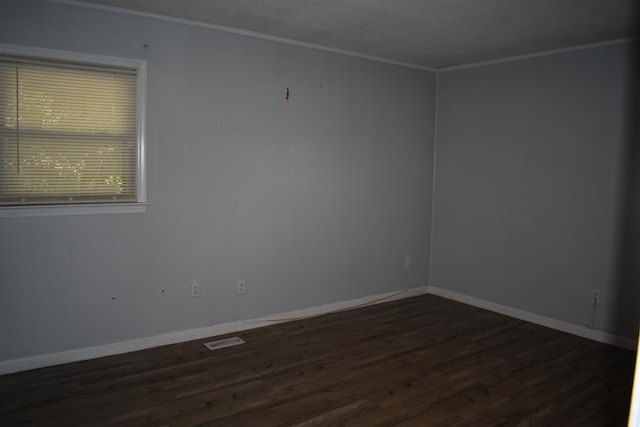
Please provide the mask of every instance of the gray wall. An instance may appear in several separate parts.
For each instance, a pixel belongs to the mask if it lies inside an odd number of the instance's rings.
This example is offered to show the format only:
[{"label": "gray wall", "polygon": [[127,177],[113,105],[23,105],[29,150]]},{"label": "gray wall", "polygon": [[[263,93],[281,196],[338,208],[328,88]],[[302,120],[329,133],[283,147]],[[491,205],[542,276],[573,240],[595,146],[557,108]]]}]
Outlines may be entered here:
[{"label": "gray wall", "polygon": [[[149,18],[45,2],[4,0],[0,17],[0,43],[148,59],[148,172],[150,205],[146,214],[136,214],[0,219],[0,361],[115,342],[283,312],[407,288],[426,285],[430,236],[435,90],[435,73],[431,73]],[[202,297],[190,298],[190,281],[200,280]],[[247,280],[247,294],[238,297],[235,283],[239,279]],[[404,270],[404,254],[412,255],[411,270]],[[284,102],[285,88],[290,88],[290,102]]]},{"label": "gray wall", "polygon": [[[148,153],[150,205],[146,214],[49,217],[0,220],[0,361],[134,339],[250,318],[423,285],[429,276],[431,285],[579,325],[634,338],[638,321],[638,289],[627,278],[634,270],[627,228],[638,224],[624,211],[630,186],[624,182],[629,148],[627,96],[631,91],[628,45],[623,44],[438,73],[438,106],[435,112],[435,74],[155,19],[32,0],[4,0],[0,17],[0,43],[148,59]],[[202,297],[190,298],[190,281],[200,280]],[[433,183],[434,125],[437,119],[436,178]],[[236,280],[247,280],[247,294],[236,296]],[[601,290],[601,304],[593,309],[590,290]],[[412,255],[412,269],[404,270],[404,254]],[[435,191],[432,240],[431,233],[432,187]],[[283,101],[286,87],[292,92],[289,102]]]},{"label": "gray wall", "polygon": [[[619,266],[621,236],[627,231],[621,227],[621,208],[624,204],[626,154],[630,143],[629,120],[629,95],[632,91],[631,52],[629,43],[608,46],[438,73],[438,87],[435,192],[432,236],[431,285],[571,323],[633,338],[637,335],[639,288],[620,281]],[[591,296],[593,288],[601,290],[601,304],[593,308]]]}]

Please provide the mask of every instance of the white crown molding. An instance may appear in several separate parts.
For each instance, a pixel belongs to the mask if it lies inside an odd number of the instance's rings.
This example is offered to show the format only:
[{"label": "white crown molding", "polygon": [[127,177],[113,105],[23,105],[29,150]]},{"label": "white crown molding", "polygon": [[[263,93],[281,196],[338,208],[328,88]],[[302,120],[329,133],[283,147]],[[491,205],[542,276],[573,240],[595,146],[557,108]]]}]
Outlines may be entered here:
[{"label": "white crown molding", "polygon": [[43,0],[52,3],[56,3],[121,13],[156,19],[168,22],[199,27],[258,39],[289,45],[327,52],[387,64],[424,71],[435,72],[435,68],[426,67],[418,65],[350,51],[276,36],[214,24],[163,15],[111,6],[83,2],[75,0]]},{"label": "white crown molding", "polygon": [[436,69],[436,73],[472,68],[476,68],[504,63],[514,62],[560,54],[609,46],[634,42],[638,40],[637,38],[623,38],[601,42],[586,44],[564,48],[555,49],[534,53],[511,56],[503,58],[458,65]]}]

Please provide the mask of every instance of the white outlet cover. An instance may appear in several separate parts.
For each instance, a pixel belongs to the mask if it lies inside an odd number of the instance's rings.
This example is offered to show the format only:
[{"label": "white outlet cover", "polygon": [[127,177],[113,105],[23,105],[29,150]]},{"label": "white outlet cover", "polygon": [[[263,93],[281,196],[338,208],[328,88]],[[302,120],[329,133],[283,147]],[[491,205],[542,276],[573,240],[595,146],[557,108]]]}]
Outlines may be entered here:
[{"label": "white outlet cover", "polygon": [[194,297],[199,297],[200,295],[200,285],[198,281],[193,281],[191,287],[191,296]]}]

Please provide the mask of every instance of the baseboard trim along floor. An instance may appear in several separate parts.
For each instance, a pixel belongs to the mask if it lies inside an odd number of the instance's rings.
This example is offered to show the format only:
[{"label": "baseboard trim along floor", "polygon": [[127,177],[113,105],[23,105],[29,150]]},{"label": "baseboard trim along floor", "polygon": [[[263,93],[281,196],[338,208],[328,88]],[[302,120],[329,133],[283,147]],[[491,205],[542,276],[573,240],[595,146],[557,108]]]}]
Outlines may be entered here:
[{"label": "baseboard trim along floor", "polygon": [[637,343],[633,340],[604,332],[572,324],[533,313],[498,304],[433,286],[424,286],[323,305],[254,319],[230,322],[216,325],[104,345],[16,359],[0,362],[0,375],[108,356],[141,350],[198,339],[243,331],[274,324],[327,314],[429,293],[501,314],[596,341],[628,349],[635,350]]},{"label": "baseboard trim along floor", "polygon": [[603,343],[632,350],[635,350],[637,344],[634,340],[593,329],[577,325],[518,309],[469,296],[433,286],[428,286],[428,293],[501,314],[571,334]]},{"label": "baseboard trim along floor", "polygon": [[421,295],[428,293],[428,288],[424,286],[410,289],[391,292],[344,301],[252,319],[230,322],[211,326],[115,343],[23,358],[9,360],[0,363],[0,375],[74,362],[146,349],[198,339],[243,331],[284,322],[322,315],[334,312],[352,309],[374,304]]}]

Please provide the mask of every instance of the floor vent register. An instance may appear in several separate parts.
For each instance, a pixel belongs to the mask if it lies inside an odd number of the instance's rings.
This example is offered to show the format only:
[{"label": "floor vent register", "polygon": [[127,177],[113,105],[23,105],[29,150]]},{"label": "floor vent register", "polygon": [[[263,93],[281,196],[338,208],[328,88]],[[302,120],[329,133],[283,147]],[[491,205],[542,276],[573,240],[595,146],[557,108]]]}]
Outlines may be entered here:
[{"label": "floor vent register", "polygon": [[245,344],[245,341],[238,337],[233,337],[231,338],[222,339],[205,343],[203,344],[210,350],[218,350],[224,348],[238,345]]}]

